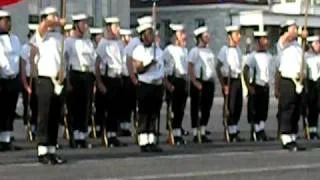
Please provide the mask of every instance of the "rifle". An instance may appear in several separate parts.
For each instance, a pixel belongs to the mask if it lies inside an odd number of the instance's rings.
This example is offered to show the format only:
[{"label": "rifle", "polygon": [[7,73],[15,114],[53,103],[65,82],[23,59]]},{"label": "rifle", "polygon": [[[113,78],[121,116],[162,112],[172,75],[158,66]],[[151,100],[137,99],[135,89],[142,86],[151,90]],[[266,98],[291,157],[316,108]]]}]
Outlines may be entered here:
[{"label": "rifle", "polygon": [[[197,122],[197,139],[199,144],[203,143],[202,142],[201,127],[201,121],[200,123],[202,116],[201,111],[202,95],[202,90],[203,89],[199,90],[199,94],[198,96],[199,100],[198,104],[199,103],[198,115]],[[200,80],[204,79],[203,78],[203,69],[204,68],[200,67]]]},{"label": "rifle", "polygon": [[[156,58],[156,52],[157,48],[156,41],[156,30],[157,20],[156,22],[157,18],[156,15],[157,11],[156,6],[156,1],[158,0],[152,0],[153,4],[152,7],[152,11],[153,27],[152,25],[153,33],[153,41],[154,39],[153,46],[153,60],[157,59]],[[156,117],[157,121],[157,122],[156,137],[157,135],[156,140],[157,144],[159,143],[160,129],[160,113],[158,113]]]},{"label": "rifle", "polygon": [[[103,123],[102,131],[103,129],[103,134],[102,139],[103,143],[105,146],[105,148],[108,148],[108,140],[106,126],[105,122],[103,121],[102,125]],[[107,113],[105,110],[104,115],[104,117],[107,117]]]},{"label": "rifle", "polygon": [[[231,93],[227,92],[229,93],[225,95],[224,104],[224,110],[223,123],[225,132],[225,136],[227,143],[230,143],[230,136],[228,127],[229,111],[229,94]],[[230,90],[231,78],[231,69],[229,65],[228,70],[229,70],[227,80],[227,86]]]},{"label": "rifle", "polygon": [[[171,99],[172,101],[172,95],[171,98],[170,96],[169,98],[167,94],[167,105],[166,111],[167,117],[166,117],[168,132],[168,141],[167,139],[168,144],[173,145],[175,144],[173,132],[172,125],[172,120],[174,115],[171,108],[172,104],[172,102],[171,100],[170,102],[170,97]],[[172,93],[168,91],[170,90],[168,90],[165,92],[170,93]]]},{"label": "rifle", "polygon": [[[304,79],[304,75],[303,75],[305,67],[305,59],[306,43],[306,39],[302,39],[302,64],[300,70],[300,76],[301,76],[299,80],[300,80],[300,84],[302,84]],[[309,11],[310,0],[305,0],[306,5],[304,17],[304,30],[308,29],[307,28],[308,18],[308,9]],[[308,140],[310,140],[309,124],[308,120],[305,115],[303,118],[303,120],[305,127],[305,133]]]},{"label": "rifle", "polygon": [[135,103],[136,105],[134,109],[133,115],[134,123],[133,121],[134,125],[134,132],[135,130],[134,135],[134,140],[136,144],[140,143],[138,141],[138,136],[137,132],[138,126],[138,107],[137,103]]},{"label": "rifle", "polygon": [[[252,100],[251,104],[253,119],[251,121],[251,128],[253,128],[252,135],[254,142],[258,141],[257,140],[257,136],[256,132],[254,128],[254,121],[256,117],[256,111],[255,96],[257,95],[253,94],[249,94],[250,97],[251,95],[251,102]],[[256,68],[254,68],[254,70],[252,84],[255,85],[256,75]]]},{"label": "rifle", "polygon": [[[30,106],[31,98],[31,94],[28,93],[27,98],[27,107],[26,105],[27,111],[26,109],[27,115],[27,133],[28,139],[31,143],[34,139],[33,138],[32,132],[31,121],[31,110]],[[30,75],[30,79],[29,86],[31,90],[32,88],[32,81],[33,77],[32,76],[32,72]]]}]

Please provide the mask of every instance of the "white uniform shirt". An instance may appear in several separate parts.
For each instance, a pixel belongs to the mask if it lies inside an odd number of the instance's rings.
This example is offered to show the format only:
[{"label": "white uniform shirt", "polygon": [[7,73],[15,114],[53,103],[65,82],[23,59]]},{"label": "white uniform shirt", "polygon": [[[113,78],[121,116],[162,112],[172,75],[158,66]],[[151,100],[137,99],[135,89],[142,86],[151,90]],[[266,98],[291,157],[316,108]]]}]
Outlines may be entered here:
[{"label": "white uniform shirt", "polygon": [[30,61],[31,47],[29,43],[27,43],[22,46],[21,55],[20,53],[21,58],[25,61],[26,66],[25,67],[26,76],[29,77],[30,75],[30,70],[31,72],[30,65]]},{"label": "white uniform shirt", "polygon": [[95,64],[95,60],[97,56],[91,40],[82,38],[68,37],[65,41],[64,49],[64,53],[68,60],[69,66],[73,70],[84,72],[94,72]]},{"label": "white uniform shirt", "polygon": [[108,66],[108,71],[107,69],[108,75],[109,77],[113,77],[121,75],[123,61],[124,49],[123,44],[118,40],[109,40],[104,38],[104,39],[101,40],[96,50],[97,53],[101,59],[101,65],[99,66]]},{"label": "white uniform shirt", "polygon": [[185,48],[174,45],[168,45],[165,49],[163,53],[163,57],[165,66],[165,69],[166,75],[170,75],[168,76],[174,75],[178,77],[184,76],[187,74],[188,70],[188,50]]},{"label": "white uniform shirt", "polygon": [[43,37],[42,38],[37,30],[35,34],[32,38],[31,37],[30,43],[34,45],[38,48],[39,52],[39,53],[35,58],[35,62],[37,65],[38,71],[38,75],[41,76],[51,77],[55,77],[57,76],[60,69],[61,63],[61,51],[62,35],[58,32],[49,32]]},{"label": "white uniform shirt", "polygon": [[1,78],[7,78],[10,76],[16,76],[19,72],[19,66],[21,46],[19,39],[16,35],[10,34],[11,35],[5,34],[1,35],[0,36],[0,74]]},{"label": "white uniform shirt", "polygon": [[196,77],[196,78],[200,78],[201,74],[201,67],[203,72],[202,77],[203,75],[202,80],[208,81],[206,80],[211,80],[216,76],[215,67],[215,57],[211,49],[207,48],[203,48],[195,47],[191,49],[188,56],[188,62],[194,64],[194,69]]},{"label": "white uniform shirt", "polygon": [[268,83],[269,83],[270,77],[270,70],[271,66],[272,56],[269,52],[258,52],[254,51],[248,55],[246,63],[250,68],[251,69],[256,69],[255,83],[258,85],[264,86],[265,85]]},{"label": "white uniform shirt", "polygon": [[229,66],[231,70],[231,77],[234,78],[240,78],[240,74],[242,70],[242,55],[241,51],[239,47],[235,48],[233,47],[223,46],[219,52],[217,57],[222,64],[223,64],[221,68],[222,75],[225,77],[228,77],[229,73]]},{"label": "white uniform shirt", "polygon": [[[164,78],[164,70],[163,53],[161,49],[157,47],[156,52],[156,56],[155,61],[157,61],[157,64],[152,67],[146,72],[142,74],[138,74],[138,80],[145,83],[152,84],[156,81],[160,83],[162,83],[162,79]],[[153,46],[149,47],[145,47],[141,44],[140,43],[134,50],[132,54],[132,57],[134,60],[142,62],[145,66],[145,64],[149,64],[154,58],[154,48]]]},{"label": "white uniform shirt", "polygon": [[306,62],[309,74],[308,75],[309,79],[315,81],[317,81],[319,79],[320,75],[320,56],[319,54],[309,53],[306,56]]},{"label": "white uniform shirt", "polygon": [[125,50],[126,56],[131,57],[132,57],[132,54],[135,48],[140,44],[141,44],[140,38],[139,37],[136,37],[132,38],[128,45],[125,47]]},{"label": "white uniform shirt", "polygon": [[299,45],[297,41],[293,41],[284,47],[280,47],[279,41],[277,44],[278,55],[277,60],[278,60],[277,64],[279,72],[280,72],[282,77],[289,78],[298,78],[299,72],[300,74],[300,70],[302,63],[302,57],[301,59],[302,53],[302,49],[300,45]]}]

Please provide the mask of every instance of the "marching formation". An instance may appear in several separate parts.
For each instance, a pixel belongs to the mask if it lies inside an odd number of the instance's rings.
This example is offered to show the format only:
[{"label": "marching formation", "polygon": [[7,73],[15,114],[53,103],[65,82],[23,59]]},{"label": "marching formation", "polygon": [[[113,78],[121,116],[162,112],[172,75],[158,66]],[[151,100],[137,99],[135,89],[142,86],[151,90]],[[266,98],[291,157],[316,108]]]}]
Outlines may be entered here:
[{"label": "marching formation", "polygon": [[[188,35],[183,24],[169,24],[172,31],[171,43],[162,50],[160,46],[160,38],[152,16],[143,16],[137,20],[136,37],[133,31],[120,28],[120,21],[118,17],[105,17],[105,29],[88,28],[88,15],[80,13],[72,15],[72,27],[66,26],[65,11],[59,19],[56,8],[48,7],[41,10],[39,26],[29,26],[29,43],[21,45],[18,37],[11,33],[10,14],[0,9],[0,94],[1,98],[0,109],[2,117],[0,124],[0,151],[18,150],[22,148],[12,145],[12,135],[15,110],[20,90],[23,95],[24,114],[23,119],[29,141],[36,140],[38,162],[45,164],[63,164],[67,160],[57,155],[59,126],[63,126],[71,148],[91,148],[88,137],[101,138],[103,145],[107,147],[119,147],[128,145],[120,141],[120,136],[133,136],[142,152],[163,152],[158,143],[160,111],[164,100],[167,108],[166,128],[168,132],[168,143],[174,145],[187,144],[183,136],[188,133],[182,126],[188,96],[190,96],[190,109],[193,143],[211,143],[207,129],[217,84],[221,84],[224,100],[222,121],[224,126],[226,142],[242,142],[239,126],[243,102],[243,82],[248,90],[248,121],[251,127],[251,141],[264,141],[275,140],[266,134],[265,127],[268,115],[270,83],[272,76],[272,68],[276,68],[275,79],[275,94],[279,101],[277,118],[279,123],[279,136],[283,148],[291,151],[304,150],[296,142],[300,115],[304,117],[305,132],[307,139],[319,139],[317,126],[319,110],[320,45],[319,36],[308,36],[306,28],[301,32],[302,46],[297,42],[298,32],[296,21],[288,20],[281,25],[281,33],[277,45],[277,57],[272,56],[269,52],[268,31],[254,31],[254,50],[248,54],[245,63],[240,47],[241,37],[239,25],[225,26],[227,42],[216,55],[209,47],[211,36],[208,26],[202,26],[195,29],[192,34],[196,41],[196,45],[188,51],[186,39]],[[91,33],[91,40],[86,34]],[[305,41],[310,45],[308,50]]]}]

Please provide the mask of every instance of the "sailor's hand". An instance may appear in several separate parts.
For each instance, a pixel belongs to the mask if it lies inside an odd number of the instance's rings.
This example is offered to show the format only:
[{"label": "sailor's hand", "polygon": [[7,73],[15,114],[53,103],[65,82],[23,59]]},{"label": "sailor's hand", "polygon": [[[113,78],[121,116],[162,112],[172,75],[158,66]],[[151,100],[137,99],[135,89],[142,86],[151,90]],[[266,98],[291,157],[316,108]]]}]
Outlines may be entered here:
[{"label": "sailor's hand", "polygon": [[303,29],[301,33],[301,37],[304,39],[306,39],[308,36],[308,31],[304,29]]},{"label": "sailor's hand", "polygon": [[107,90],[103,83],[102,82],[98,82],[97,84],[98,88],[99,89],[101,93],[105,94],[107,91]]},{"label": "sailor's hand", "polygon": [[251,85],[248,87],[248,91],[250,95],[254,95],[255,93],[255,87]]},{"label": "sailor's hand", "polygon": [[193,81],[194,86],[200,91],[202,90],[202,85],[199,81],[195,81],[194,83]]},{"label": "sailor's hand", "polygon": [[32,91],[31,87],[27,85],[24,87],[28,94],[29,95],[31,95]]},{"label": "sailor's hand", "polygon": [[225,85],[223,87],[223,91],[224,95],[229,95],[229,86]]},{"label": "sailor's hand", "polygon": [[64,27],[65,26],[67,21],[66,20],[65,18],[61,18],[58,20],[61,27]]},{"label": "sailor's hand", "polygon": [[278,88],[275,88],[274,93],[275,91],[275,97],[278,99],[280,96],[280,92]]},{"label": "sailor's hand", "polygon": [[169,92],[173,92],[175,88],[173,85],[173,83],[172,85],[169,81],[166,85],[167,88]]},{"label": "sailor's hand", "polygon": [[138,84],[138,80],[136,76],[135,75],[131,75],[133,76],[130,76],[131,81],[133,84],[133,85],[137,86]]},{"label": "sailor's hand", "polygon": [[70,92],[74,89],[73,88],[69,80],[67,82],[67,91]]}]

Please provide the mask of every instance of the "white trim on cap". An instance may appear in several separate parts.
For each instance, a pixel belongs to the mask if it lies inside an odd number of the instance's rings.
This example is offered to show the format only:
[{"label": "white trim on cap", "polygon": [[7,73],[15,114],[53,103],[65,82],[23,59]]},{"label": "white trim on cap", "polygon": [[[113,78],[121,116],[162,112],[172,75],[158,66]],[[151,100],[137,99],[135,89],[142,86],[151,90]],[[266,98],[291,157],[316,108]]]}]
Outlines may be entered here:
[{"label": "white trim on cap", "polygon": [[105,23],[109,24],[110,23],[119,23],[120,21],[118,17],[107,17],[103,20],[105,20]]},{"label": "white trim on cap", "polygon": [[226,26],[225,28],[226,32],[230,32],[239,31],[240,30],[240,26],[238,25],[229,25],[231,26]]},{"label": "white trim on cap", "polygon": [[73,27],[73,25],[71,24],[67,24],[64,26],[64,30],[71,30]]},{"label": "white trim on cap", "polygon": [[308,38],[307,36],[307,41],[310,42],[319,41],[320,39],[320,37],[318,36],[309,36]]},{"label": "white trim on cap", "polygon": [[83,20],[88,19],[88,16],[86,14],[82,13],[80,14],[76,14],[72,15],[72,20],[75,21]]},{"label": "white trim on cap", "polygon": [[132,30],[128,29],[120,29],[120,35],[132,35],[133,34]]},{"label": "white trim on cap", "polygon": [[139,25],[146,24],[152,24],[153,20],[152,16],[144,16],[138,19],[137,20],[137,21]]},{"label": "white trim on cap", "polygon": [[143,24],[139,26],[136,28],[136,29],[138,33],[140,33],[147,29],[152,28],[152,24]]},{"label": "white trim on cap", "polygon": [[282,23],[281,23],[280,27],[282,28],[287,26],[296,25],[296,21],[292,19],[289,19],[287,20]]},{"label": "white trim on cap", "polygon": [[0,10],[0,17],[9,17],[10,15],[10,13],[9,12],[4,10]]},{"label": "white trim on cap", "polygon": [[264,31],[254,31],[253,33],[254,37],[264,37],[268,36],[268,32]]},{"label": "white trim on cap", "polygon": [[194,30],[193,32],[195,36],[197,36],[203,33],[208,31],[208,27],[207,26],[204,26],[200,27]]},{"label": "white trim on cap", "polygon": [[40,15],[47,15],[55,13],[57,13],[57,9],[53,7],[48,7],[44,8],[42,11],[41,9]]},{"label": "white trim on cap", "polygon": [[28,29],[31,30],[35,30],[33,31],[37,30],[38,26],[38,24],[28,24]]},{"label": "white trim on cap", "polygon": [[176,31],[180,31],[184,30],[184,25],[182,24],[171,24],[168,26],[172,29],[170,30]]},{"label": "white trim on cap", "polygon": [[103,32],[103,28],[90,28],[90,34],[103,34],[104,30]]}]

